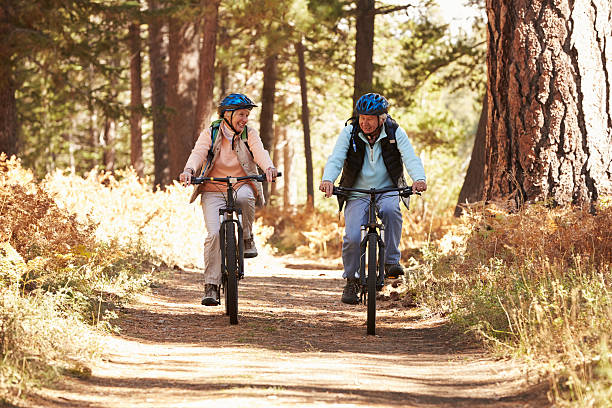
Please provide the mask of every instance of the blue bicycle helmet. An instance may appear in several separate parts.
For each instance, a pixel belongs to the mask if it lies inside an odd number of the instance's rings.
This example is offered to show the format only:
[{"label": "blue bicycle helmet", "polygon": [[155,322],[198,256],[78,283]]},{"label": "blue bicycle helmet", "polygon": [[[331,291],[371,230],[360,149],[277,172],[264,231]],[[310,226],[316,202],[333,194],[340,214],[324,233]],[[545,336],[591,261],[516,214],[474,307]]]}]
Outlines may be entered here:
[{"label": "blue bicycle helmet", "polygon": [[241,109],[251,109],[258,106],[249,98],[245,94],[233,93],[226,96],[220,103],[218,107],[218,112],[221,117],[225,111],[233,111]]},{"label": "blue bicycle helmet", "polygon": [[376,93],[368,93],[361,96],[358,100],[355,107],[355,112],[359,115],[380,115],[388,112],[388,108],[389,104],[387,100],[382,96]]}]

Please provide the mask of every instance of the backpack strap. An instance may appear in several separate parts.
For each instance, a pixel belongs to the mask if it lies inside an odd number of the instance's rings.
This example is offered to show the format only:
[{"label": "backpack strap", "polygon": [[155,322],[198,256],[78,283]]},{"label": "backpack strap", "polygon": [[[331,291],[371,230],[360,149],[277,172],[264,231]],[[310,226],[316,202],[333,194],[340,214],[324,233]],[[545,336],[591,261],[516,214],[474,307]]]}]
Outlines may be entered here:
[{"label": "backpack strap", "polygon": [[[219,132],[220,126],[223,119],[217,119],[211,123],[210,130],[211,128],[211,146],[209,150],[207,160],[209,164],[213,158],[213,153],[212,148],[214,145],[216,137]],[[244,141],[247,149],[253,158],[254,156],[248,143],[248,129],[246,125],[241,133],[240,138]]]},{"label": "backpack strap", "polygon": [[396,121],[393,120],[390,115],[388,115],[384,123],[385,132],[387,136],[389,139],[389,143],[396,144],[396,131],[399,126]]}]

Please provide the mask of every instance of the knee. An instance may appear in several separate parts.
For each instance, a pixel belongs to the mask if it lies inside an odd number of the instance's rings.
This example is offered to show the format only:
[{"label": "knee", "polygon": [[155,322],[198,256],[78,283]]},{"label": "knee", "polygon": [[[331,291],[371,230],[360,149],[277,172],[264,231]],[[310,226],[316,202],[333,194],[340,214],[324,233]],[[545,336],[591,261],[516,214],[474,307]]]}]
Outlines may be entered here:
[{"label": "knee", "polygon": [[381,208],[380,212],[383,219],[390,220],[397,220],[397,219],[401,220],[402,216],[401,211],[399,205],[394,204],[385,206]]},{"label": "knee", "polygon": [[215,231],[208,231],[208,233],[206,239],[208,241],[218,241],[220,232],[217,230]]},{"label": "knee", "polygon": [[360,234],[346,234],[344,238],[344,247],[347,248],[357,248],[360,246],[361,238]]}]

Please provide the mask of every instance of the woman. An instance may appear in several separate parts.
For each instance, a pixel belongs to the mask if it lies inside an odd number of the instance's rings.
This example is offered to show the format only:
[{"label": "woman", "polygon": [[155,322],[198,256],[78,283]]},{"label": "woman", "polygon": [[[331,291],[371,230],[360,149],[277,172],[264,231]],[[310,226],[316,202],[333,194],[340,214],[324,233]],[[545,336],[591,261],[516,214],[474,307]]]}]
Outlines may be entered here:
[{"label": "woman", "polygon": [[[268,182],[275,180],[277,173],[269,154],[264,148],[257,131],[246,126],[252,108],[257,106],[245,94],[230,94],[223,99],[218,107],[219,120],[214,121],[210,127],[201,133],[193,149],[179,178],[184,185],[189,185],[192,177],[197,174],[207,177],[236,177],[258,174],[257,166],[264,170]],[[225,184],[211,183],[200,184],[194,191],[190,203],[202,194],[201,202],[208,234],[205,241],[204,250],[205,269],[204,273],[205,291],[202,304],[208,306],[219,305],[219,286],[221,282],[221,254],[219,238],[220,223],[219,216],[219,209],[225,206]],[[264,199],[261,183],[253,181],[246,181],[236,187],[236,203],[242,210],[242,215],[245,259],[257,256],[257,252],[252,235],[252,225],[254,218],[256,204],[262,206]]]}]

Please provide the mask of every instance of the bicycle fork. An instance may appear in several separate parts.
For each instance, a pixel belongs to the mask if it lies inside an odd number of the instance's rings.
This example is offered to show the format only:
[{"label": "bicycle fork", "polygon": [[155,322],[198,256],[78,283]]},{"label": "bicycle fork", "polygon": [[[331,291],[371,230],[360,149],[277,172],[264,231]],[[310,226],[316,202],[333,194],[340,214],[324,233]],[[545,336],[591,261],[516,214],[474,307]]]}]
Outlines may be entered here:
[{"label": "bicycle fork", "polygon": [[[236,226],[237,234],[237,243],[236,247],[238,251],[236,258],[238,261],[238,279],[242,279],[244,276],[244,247],[242,221],[242,213],[241,209],[230,211],[226,209],[219,209],[220,225],[220,229],[219,233],[221,254],[221,263],[222,281],[225,285],[227,278],[227,265],[225,264],[226,256],[226,235],[225,237],[226,229],[226,225],[233,222]],[[232,216],[233,211],[237,215],[237,219]]]},{"label": "bicycle fork", "polygon": [[365,298],[367,291],[367,282],[366,265],[375,260],[370,260],[367,256],[368,252],[367,248],[368,238],[369,234],[375,234],[377,237],[378,252],[377,273],[377,290],[383,289],[384,281],[384,265],[385,245],[385,241],[384,237],[385,233],[383,224],[376,225],[379,229],[380,235],[375,232],[369,232],[370,227],[363,225],[360,229],[361,234],[360,251],[360,260],[359,277],[361,289],[360,294],[360,302],[365,303],[366,299]]}]

